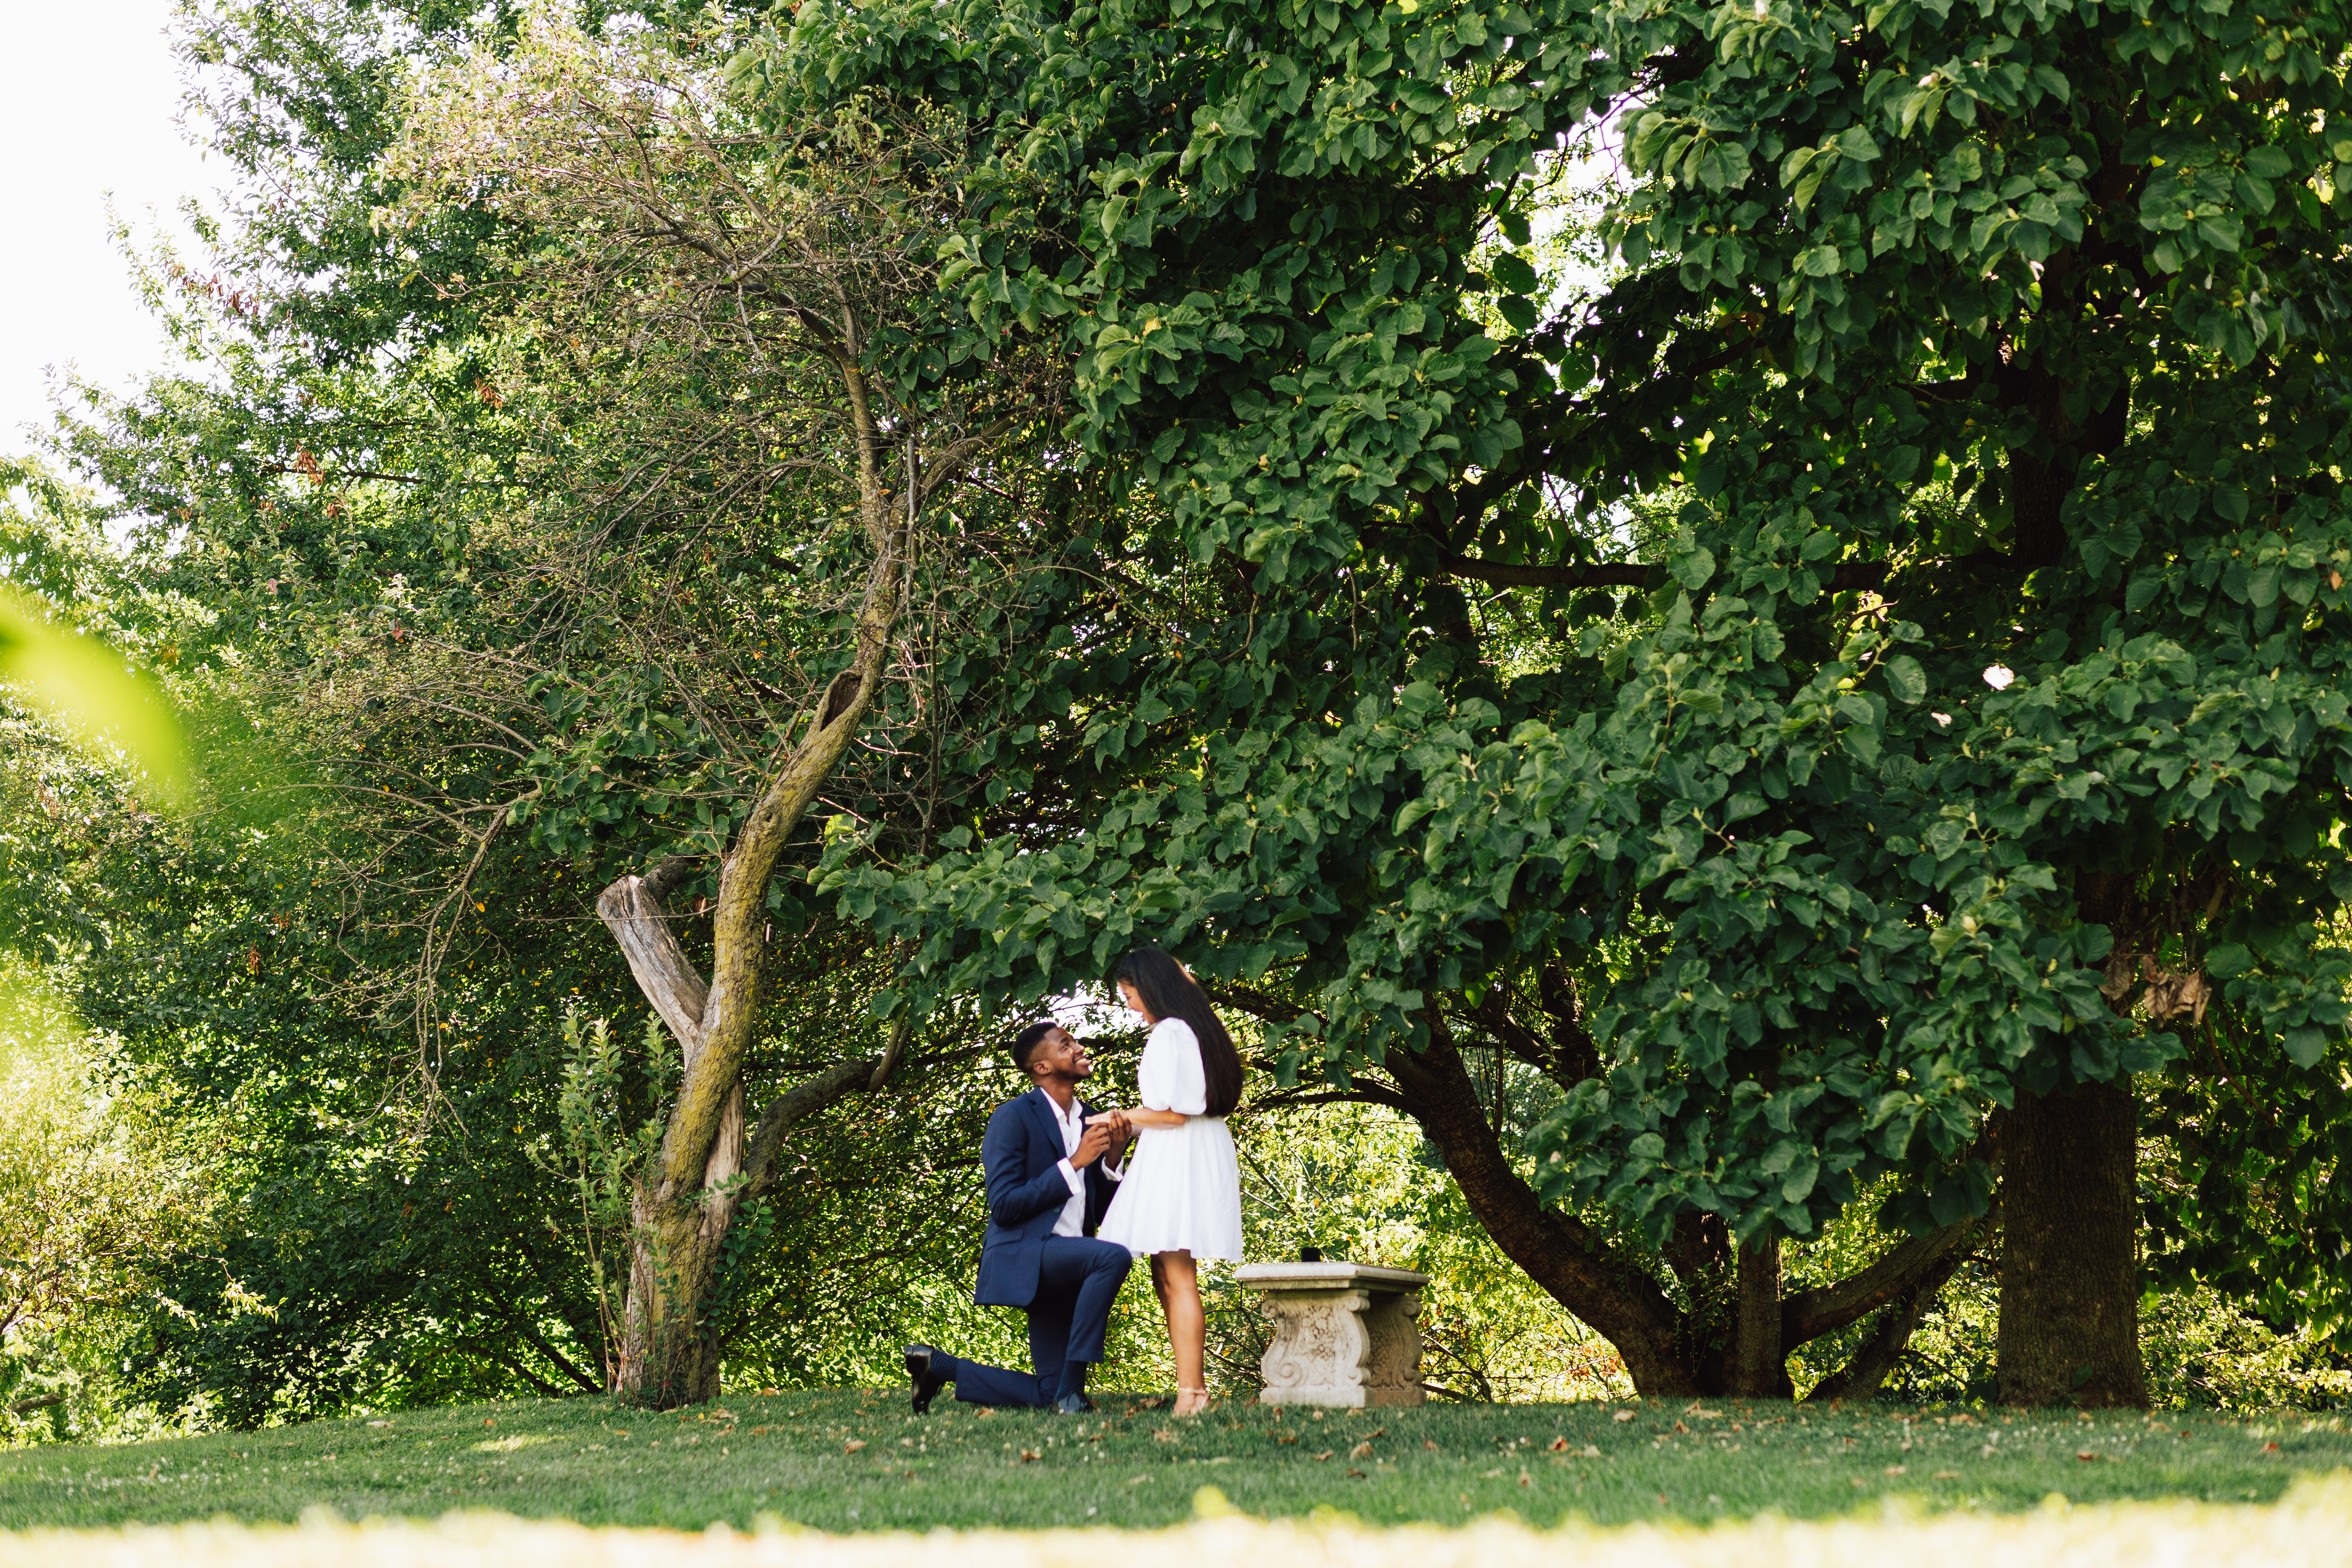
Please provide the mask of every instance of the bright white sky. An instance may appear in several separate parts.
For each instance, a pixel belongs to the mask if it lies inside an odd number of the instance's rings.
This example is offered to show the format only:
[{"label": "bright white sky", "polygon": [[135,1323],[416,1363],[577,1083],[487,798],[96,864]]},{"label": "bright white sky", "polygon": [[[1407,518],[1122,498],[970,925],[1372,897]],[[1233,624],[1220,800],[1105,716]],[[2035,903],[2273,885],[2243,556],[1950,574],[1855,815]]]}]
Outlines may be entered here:
[{"label": "bright white sky", "polygon": [[71,368],[117,389],[167,363],[163,337],[131,289],[127,268],[108,238],[107,201],[144,237],[163,227],[183,234],[174,208],[184,195],[209,197],[228,172],[185,143],[175,122],[184,88],[165,38],[174,0],[0,0],[0,146],[10,150],[0,163],[0,451],[23,454],[32,447],[25,426],[48,422],[47,370]]}]

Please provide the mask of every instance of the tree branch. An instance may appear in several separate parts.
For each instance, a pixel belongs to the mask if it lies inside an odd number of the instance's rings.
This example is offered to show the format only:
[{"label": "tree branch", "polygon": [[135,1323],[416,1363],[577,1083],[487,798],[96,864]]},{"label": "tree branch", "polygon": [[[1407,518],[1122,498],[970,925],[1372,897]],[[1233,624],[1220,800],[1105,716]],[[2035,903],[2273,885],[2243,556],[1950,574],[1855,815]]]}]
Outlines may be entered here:
[{"label": "tree branch", "polygon": [[[1651,585],[1661,567],[1654,563],[1591,563],[1578,565],[1525,564],[1486,561],[1457,554],[1442,557],[1439,569],[1446,574],[1500,586],[1527,586],[1576,588],[1622,587],[1640,589]],[[1997,552],[1981,552],[1964,556],[1913,563],[1906,572],[1941,567],[1974,574],[2021,574],[2032,569],[2031,564]],[[1849,562],[1834,568],[1828,585],[1830,592],[1883,591],[1889,585],[1890,565],[1883,562]]]},{"label": "tree branch", "polygon": [[841,1062],[777,1095],[765,1107],[751,1137],[742,1170],[749,1178],[748,1196],[759,1196],[772,1187],[775,1158],[791,1126],[858,1090],[874,1084],[882,1060],[866,1058]]},{"label": "tree branch", "polygon": [[1983,1218],[1964,1220],[1925,1237],[1907,1239],[1854,1276],[1785,1298],[1782,1304],[1782,1345],[1788,1350],[1854,1322],[1874,1310],[1904,1296],[1948,1258],[1958,1255],[1967,1241],[1999,1215],[1999,1199]]},{"label": "tree branch", "polygon": [[683,1062],[690,1065],[701,1052],[708,987],[679,945],[659,900],[660,891],[673,889],[685,878],[674,869],[683,858],[671,858],[646,877],[624,876],[604,889],[596,901],[596,912],[617,942],[639,986],[678,1043]]},{"label": "tree branch", "polygon": [[1806,1396],[1808,1402],[1839,1399],[1867,1399],[1880,1389],[1938,1291],[1969,1254],[1957,1247],[1945,1254],[1893,1301],[1878,1327],[1856,1352],[1847,1365],[1815,1386]]}]

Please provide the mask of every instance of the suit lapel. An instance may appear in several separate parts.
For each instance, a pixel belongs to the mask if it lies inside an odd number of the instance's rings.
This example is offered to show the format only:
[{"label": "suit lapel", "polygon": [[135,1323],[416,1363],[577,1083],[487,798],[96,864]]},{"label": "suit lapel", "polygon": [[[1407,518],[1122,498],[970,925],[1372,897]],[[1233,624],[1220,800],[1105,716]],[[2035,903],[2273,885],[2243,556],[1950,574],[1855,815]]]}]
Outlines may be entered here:
[{"label": "suit lapel", "polygon": [[1051,1155],[1048,1165],[1065,1156],[1066,1152],[1061,1130],[1054,1109],[1049,1099],[1041,1088],[1030,1091],[1033,1119]]}]

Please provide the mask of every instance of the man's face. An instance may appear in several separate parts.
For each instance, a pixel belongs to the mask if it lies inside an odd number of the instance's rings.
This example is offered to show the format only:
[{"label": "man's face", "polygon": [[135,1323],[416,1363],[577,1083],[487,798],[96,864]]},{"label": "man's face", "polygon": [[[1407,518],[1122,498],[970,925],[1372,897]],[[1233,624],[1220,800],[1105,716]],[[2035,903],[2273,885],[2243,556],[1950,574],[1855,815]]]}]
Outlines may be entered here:
[{"label": "man's face", "polygon": [[1029,1057],[1030,1070],[1034,1079],[1060,1078],[1072,1081],[1083,1080],[1091,1075],[1093,1064],[1085,1045],[1058,1026],[1046,1034]]}]

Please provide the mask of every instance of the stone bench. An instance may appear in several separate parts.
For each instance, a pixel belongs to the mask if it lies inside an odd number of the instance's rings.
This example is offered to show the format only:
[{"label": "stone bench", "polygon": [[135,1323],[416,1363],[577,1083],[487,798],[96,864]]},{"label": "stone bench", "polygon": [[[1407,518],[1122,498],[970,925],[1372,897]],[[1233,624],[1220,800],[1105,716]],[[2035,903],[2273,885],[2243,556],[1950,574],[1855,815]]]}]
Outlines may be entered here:
[{"label": "stone bench", "polygon": [[1262,1361],[1263,1404],[1355,1407],[1421,1405],[1425,1401],[1420,1377],[1421,1342],[1416,1322],[1427,1275],[1336,1260],[1247,1264],[1235,1270],[1236,1281],[1257,1291],[1275,1336]]}]

